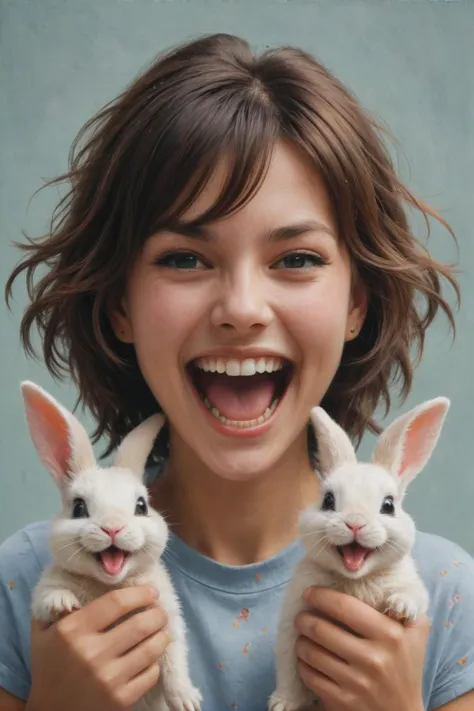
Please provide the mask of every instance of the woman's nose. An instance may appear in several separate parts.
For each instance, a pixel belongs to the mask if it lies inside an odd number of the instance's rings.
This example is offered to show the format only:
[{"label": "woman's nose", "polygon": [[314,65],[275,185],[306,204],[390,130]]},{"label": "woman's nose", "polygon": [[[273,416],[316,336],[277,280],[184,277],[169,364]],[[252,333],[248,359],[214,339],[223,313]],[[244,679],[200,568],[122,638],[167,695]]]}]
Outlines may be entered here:
[{"label": "woman's nose", "polygon": [[244,333],[264,328],[272,321],[273,313],[267,299],[268,295],[268,289],[266,290],[263,276],[247,268],[241,270],[230,278],[223,281],[219,288],[212,311],[211,318],[212,324],[216,327],[234,331],[238,333]]}]

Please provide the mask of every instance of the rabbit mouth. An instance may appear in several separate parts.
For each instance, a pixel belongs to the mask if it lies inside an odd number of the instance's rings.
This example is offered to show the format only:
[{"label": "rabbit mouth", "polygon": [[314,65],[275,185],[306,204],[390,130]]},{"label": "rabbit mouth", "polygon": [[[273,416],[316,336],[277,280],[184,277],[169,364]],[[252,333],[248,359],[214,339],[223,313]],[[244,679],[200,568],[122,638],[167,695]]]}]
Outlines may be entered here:
[{"label": "rabbit mouth", "polygon": [[338,553],[342,559],[346,569],[351,572],[357,572],[362,568],[369,556],[373,553],[373,549],[365,548],[355,541],[354,541],[349,544],[336,547]]},{"label": "rabbit mouth", "polygon": [[110,576],[115,576],[121,573],[124,567],[126,561],[129,555],[129,552],[123,550],[113,545],[96,554],[94,556],[106,574]]}]

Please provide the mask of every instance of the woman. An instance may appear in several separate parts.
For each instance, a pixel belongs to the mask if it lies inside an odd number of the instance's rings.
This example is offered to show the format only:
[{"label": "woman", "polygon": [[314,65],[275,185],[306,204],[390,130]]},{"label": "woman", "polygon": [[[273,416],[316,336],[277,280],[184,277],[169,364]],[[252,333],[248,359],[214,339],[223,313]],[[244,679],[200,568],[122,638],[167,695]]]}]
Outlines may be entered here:
[{"label": "woman", "polygon": [[[298,511],[319,496],[314,470],[316,445],[307,425],[310,409],[320,402],[357,443],[367,428],[376,429],[372,414],[381,400],[390,405],[389,386],[396,375],[402,393],[411,389],[413,349],[422,350],[425,332],[440,308],[453,319],[440,287],[444,280],[458,290],[449,268],[432,259],[410,232],[404,209],[407,205],[443,222],[398,181],[376,128],[347,90],[308,54],[287,47],[255,57],[245,42],[227,35],[200,38],[162,56],[86,127],[87,140],[75,154],[68,177],[72,186],[46,237],[25,247],[27,254],[6,285],[8,294],[17,275],[27,272],[31,302],[22,320],[22,338],[29,351],[31,327],[39,326],[47,368],[72,376],[112,451],[126,432],[161,407],[168,423],[154,454],[163,471],[150,482],[154,506],[165,513],[174,531],[165,559],[180,596],[188,628],[193,681],[203,691],[205,711],[236,708],[263,711],[274,685],[273,644],[281,595],[302,550],[295,534]],[[431,596],[431,632],[426,619],[408,629],[352,598],[324,589],[310,591],[311,612],[296,619],[301,678],[329,711],[417,711],[424,708],[468,711],[474,703],[474,562],[462,549],[437,537],[419,533],[414,555]],[[165,618],[151,591],[135,588],[108,595],[46,629],[29,621],[29,595],[48,559],[46,523],[36,523],[13,536],[1,546],[0,653],[0,710],[128,709],[159,677],[159,658],[166,645]],[[128,611],[141,611],[114,629],[103,631]],[[48,268],[36,279],[36,266]]]}]

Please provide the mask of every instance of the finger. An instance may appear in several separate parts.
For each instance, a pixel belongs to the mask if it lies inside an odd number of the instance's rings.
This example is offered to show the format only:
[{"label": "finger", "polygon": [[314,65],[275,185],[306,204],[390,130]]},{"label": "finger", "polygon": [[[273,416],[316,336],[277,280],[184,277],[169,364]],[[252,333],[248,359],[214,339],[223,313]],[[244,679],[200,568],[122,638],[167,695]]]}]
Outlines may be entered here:
[{"label": "finger", "polygon": [[160,676],[160,667],[159,662],[155,661],[154,663],[141,673],[127,683],[120,695],[120,699],[124,706],[124,708],[128,708],[134,704],[153,687],[157,684]]},{"label": "finger", "polygon": [[318,588],[314,587],[307,590],[303,596],[307,604],[314,609],[335,621],[341,623],[354,632],[367,639],[376,640],[384,640],[390,633],[390,629],[393,624],[399,624],[368,605],[349,595],[325,588]]},{"label": "finger", "polygon": [[158,632],[164,628],[167,622],[167,614],[160,606],[154,606],[136,614],[119,624],[109,631],[105,633],[103,641],[106,649],[110,652],[109,657],[117,657],[124,654],[145,640]]},{"label": "finger", "polygon": [[[305,686],[314,692],[316,699],[320,699],[325,703],[333,704],[335,699],[340,700],[341,694],[341,688],[333,681],[321,673],[315,670],[303,661],[298,661],[298,672],[301,679]],[[319,708],[316,704],[315,711]],[[338,709],[338,706],[333,707]]]},{"label": "finger", "polygon": [[349,663],[358,664],[365,659],[367,652],[367,641],[354,636],[351,632],[342,629],[331,621],[321,617],[317,614],[313,612],[304,612],[298,614],[295,620],[295,626],[298,632],[302,635],[339,658]]},{"label": "finger", "polygon": [[130,680],[143,672],[156,661],[160,659],[169,644],[169,639],[165,631],[160,631],[140,644],[117,661],[117,667],[120,677],[124,679]]},{"label": "finger", "polygon": [[103,631],[127,615],[141,608],[145,608],[155,604],[159,593],[152,586],[135,586],[130,588],[117,589],[105,594],[75,613],[75,623],[83,632],[98,632]]},{"label": "finger", "polygon": [[296,653],[298,658],[303,661],[315,671],[319,672],[339,685],[344,686],[348,686],[351,681],[351,667],[344,661],[327,650],[311,641],[305,637],[301,637],[297,640],[296,647]]}]

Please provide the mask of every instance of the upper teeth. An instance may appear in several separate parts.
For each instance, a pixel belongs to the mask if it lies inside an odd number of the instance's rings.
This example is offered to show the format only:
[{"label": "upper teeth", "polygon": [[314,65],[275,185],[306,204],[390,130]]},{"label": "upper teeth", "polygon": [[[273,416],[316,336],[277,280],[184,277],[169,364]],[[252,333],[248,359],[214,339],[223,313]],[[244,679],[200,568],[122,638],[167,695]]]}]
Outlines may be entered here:
[{"label": "upper teeth", "polygon": [[249,358],[243,360],[218,358],[207,358],[199,358],[196,362],[197,367],[207,372],[211,372],[224,373],[229,376],[250,376],[259,373],[269,373],[280,370],[284,364],[283,358],[275,357],[263,357],[255,359]]}]

